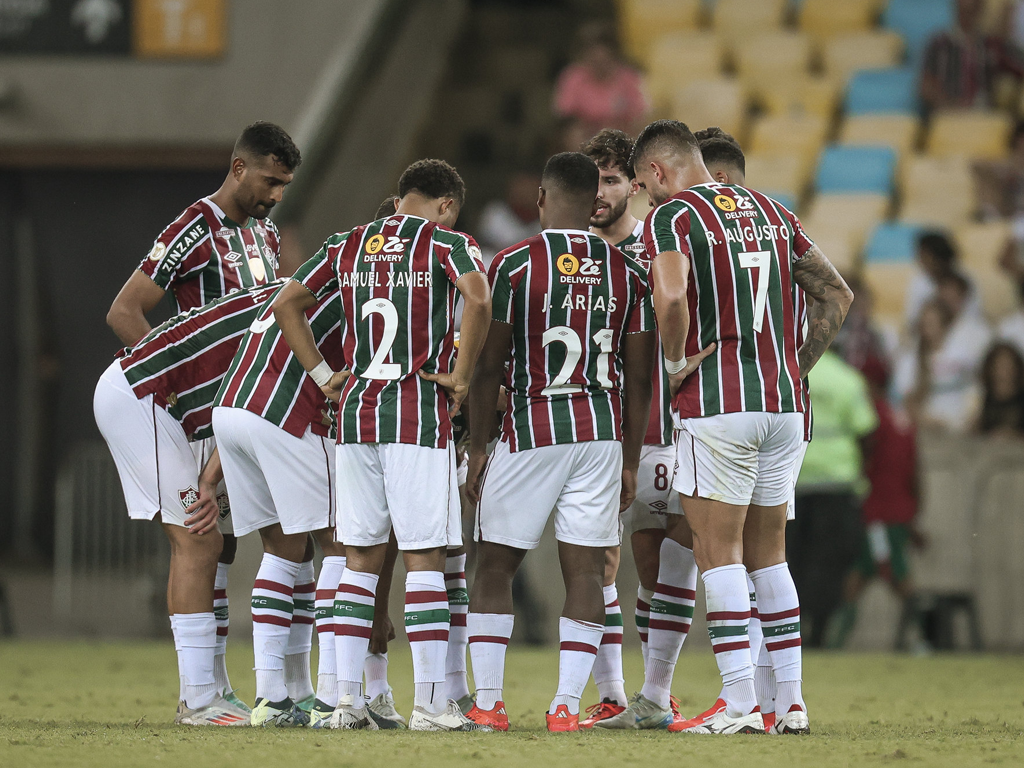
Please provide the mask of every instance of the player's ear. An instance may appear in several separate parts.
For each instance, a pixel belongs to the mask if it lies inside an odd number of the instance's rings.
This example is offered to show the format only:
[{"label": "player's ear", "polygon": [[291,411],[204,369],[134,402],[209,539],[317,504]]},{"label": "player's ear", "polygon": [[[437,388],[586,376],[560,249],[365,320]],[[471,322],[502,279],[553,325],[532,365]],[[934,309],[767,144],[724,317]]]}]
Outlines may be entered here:
[{"label": "player's ear", "polygon": [[246,165],[244,159],[239,156],[232,157],[231,170],[232,176],[238,181],[244,173]]},{"label": "player's ear", "polygon": [[718,182],[722,184],[726,184],[730,183],[728,174],[723,170],[719,169],[714,172],[713,176]]},{"label": "player's ear", "polygon": [[543,209],[545,205],[546,195],[546,191],[543,187],[539,187],[537,203],[538,209]]},{"label": "player's ear", "polygon": [[637,194],[639,190],[639,185],[635,178],[629,180],[629,191],[626,198],[631,198]]}]

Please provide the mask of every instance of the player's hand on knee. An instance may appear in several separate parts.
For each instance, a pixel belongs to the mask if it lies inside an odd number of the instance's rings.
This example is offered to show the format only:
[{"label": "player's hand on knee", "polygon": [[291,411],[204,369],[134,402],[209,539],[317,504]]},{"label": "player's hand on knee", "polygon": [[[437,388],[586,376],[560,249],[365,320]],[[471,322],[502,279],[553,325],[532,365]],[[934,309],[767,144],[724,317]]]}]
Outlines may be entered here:
[{"label": "player's hand on knee", "polygon": [[340,401],[340,395],[343,384],[351,375],[351,371],[346,370],[334,373],[328,383],[321,387],[321,391],[332,401],[336,403]]},{"label": "player's hand on knee", "polygon": [[486,454],[473,454],[471,451],[468,461],[468,469],[465,490],[466,495],[475,506],[479,502],[480,494],[480,486],[483,472],[487,462],[487,458]]},{"label": "player's hand on knee", "polygon": [[389,641],[394,640],[396,636],[396,632],[392,621],[388,615],[384,614],[376,616],[371,629],[369,648],[369,652],[375,654],[382,654],[387,653]]},{"label": "player's hand on knee", "polygon": [[458,414],[469,390],[469,382],[457,379],[454,372],[446,373],[428,373],[421,370],[417,373],[423,379],[437,384],[445,390],[449,397],[450,402],[449,415],[453,417]]},{"label": "player's hand on knee", "polygon": [[685,378],[697,370],[704,359],[714,352],[717,345],[713,342],[696,354],[688,358],[685,366],[682,370],[675,374],[669,374],[670,391],[673,395],[677,392]]},{"label": "player's hand on knee", "polygon": [[202,535],[216,529],[219,517],[219,505],[217,501],[216,485],[199,482],[199,499],[194,503],[186,508],[187,515],[184,524],[191,534]]},{"label": "player's hand on knee", "polygon": [[620,497],[620,512],[627,510],[632,504],[636,498],[637,486],[637,471],[634,469],[623,469],[622,474]]}]

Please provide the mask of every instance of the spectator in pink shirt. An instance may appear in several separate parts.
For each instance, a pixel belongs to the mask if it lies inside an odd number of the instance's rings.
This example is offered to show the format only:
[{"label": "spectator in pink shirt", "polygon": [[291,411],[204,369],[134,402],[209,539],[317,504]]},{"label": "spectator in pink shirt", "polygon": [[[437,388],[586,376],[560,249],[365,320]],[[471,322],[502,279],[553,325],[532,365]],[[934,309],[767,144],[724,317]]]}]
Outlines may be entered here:
[{"label": "spectator in pink shirt", "polygon": [[642,89],[642,77],[639,72],[625,63],[619,56],[613,29],[608,24],[592,23],[581,28],[579,35],[579,59],[565,68],[559,76],[555,93],[555,112],[565,123],[565,146],[573,151],[603,128],[617,128],[635,136],[645,123],[648,103]]}]

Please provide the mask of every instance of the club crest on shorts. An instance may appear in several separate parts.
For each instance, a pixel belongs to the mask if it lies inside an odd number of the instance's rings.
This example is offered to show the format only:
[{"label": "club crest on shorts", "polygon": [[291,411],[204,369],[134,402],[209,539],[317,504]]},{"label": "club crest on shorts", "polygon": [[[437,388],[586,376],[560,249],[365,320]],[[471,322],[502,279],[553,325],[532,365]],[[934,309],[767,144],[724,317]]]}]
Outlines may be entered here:
[{"label": "club crest on shorts", "polygon": [[230,506],[228,496],[225,492],[217,495],[216,499],[219,513],[219,519],[224,520],[230,513]]},{"label": "club crest on shorts", "polygon": [[183,508],[187,510],[190,506],[199,500],[199,494],[197,490],[191,486],[186,489],[179,489],[178,493],[180,502],[182,503]]}]

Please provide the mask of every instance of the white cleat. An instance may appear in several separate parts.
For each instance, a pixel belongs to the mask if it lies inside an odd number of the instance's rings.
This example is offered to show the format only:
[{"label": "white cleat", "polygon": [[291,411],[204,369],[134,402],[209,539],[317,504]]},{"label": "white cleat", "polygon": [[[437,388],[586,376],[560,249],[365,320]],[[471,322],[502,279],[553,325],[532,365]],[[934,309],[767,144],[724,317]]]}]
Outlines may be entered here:
[{"label": "white cleat", "polygon": [[594,723],[594,728],[609,729],[632,729],[639,730],[650,729],[665,730],[673,721],[673,714],[670,708],[663,708],[637,692],[626,709],[614,716]]},{"label": "white cleat", "polygon": [[722,710],[705,719],[699,724],[684,730],[683,733],[706,734],[721,734],[725,735],[738,734],[765,734],[764,724],[760,711],[756,710],[750,714],[738,717],[729,716],[726,710]]},{"label": "white cleat", "polygon": [[209,705],[195,709],[189,709],[184,702],[180,700],[174,722],[178,725],[236,727],[249,725],[250,715],[233,705],[222,697],[218,695]]},{"label": "white cleat", "polygon": [[420,731],[450,731],[467,732],[471,731],[490,732],[494,729],[477,723],[464,716],[456,701],[449,699],[446,708],[442,713],[435,715],[430,714],[420,707],[415,707],[410,718],[408,726],[409,730]]},{"label": "white cleat", "polygon": [[785,715],[777,719],[775,723],[770,730],[769,733],[776,735],[805,735],[810,733],[809,720],[806,712],[799,709],[793,709]]},{"label": "white cleat", "polygon": [[355,700],[349,695],[341,698],[330,718],[330,729],[357,730],[361,729],[372,730],[379,730],[378,725],[369,715],[365,706],[357,708],[353,706]]},{"label": "white cleat", "polygon": [[370,716],[377,724],[380,729],[406,729],[406,720],[396,710],[392,692],[389,686],[387,691],[380,694],[372,700],[367,702],[366,706]]}]

